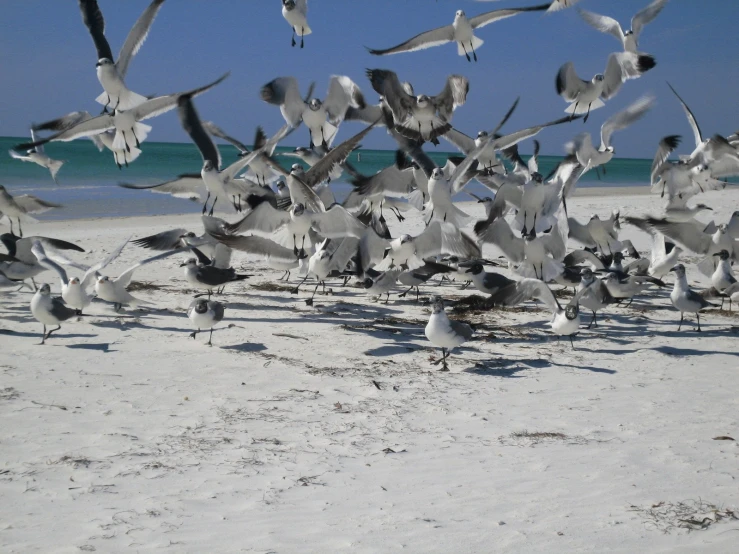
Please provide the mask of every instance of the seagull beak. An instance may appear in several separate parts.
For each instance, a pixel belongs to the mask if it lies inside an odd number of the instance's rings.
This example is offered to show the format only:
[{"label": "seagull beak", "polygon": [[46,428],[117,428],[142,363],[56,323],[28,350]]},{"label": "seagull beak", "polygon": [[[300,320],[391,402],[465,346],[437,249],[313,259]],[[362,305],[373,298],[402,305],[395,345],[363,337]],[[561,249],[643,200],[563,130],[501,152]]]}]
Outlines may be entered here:
[{"label": "seagull beak", "polygon": [[714,211],[713,208],[712,208],[708,206],[704,206],[704,208],[702,209],[707,210]]},{"label": "seagull beak", "polygon": [[100,67],[102,65],[99,63],[100,62],[96,63],[96,67]]},{"label": "seagull beak", "polygon": [[186,263],[181,263],[179,267],[183,267],[187,265]]},{"label": "seagull beak", "polygon": [[473,270],[473,268],[468,268],[470,269],[465,270],[465,273],[471,273]]},{"label": "seagull beak", "polygon": [[718,257],[722,254],[718,253],[715,253],[711,256],[716,257]]},{"label": "seagull beak", "polygon": [[674,267],[669,270],[671,272],[675,272],[676,270],[676,268]]}]

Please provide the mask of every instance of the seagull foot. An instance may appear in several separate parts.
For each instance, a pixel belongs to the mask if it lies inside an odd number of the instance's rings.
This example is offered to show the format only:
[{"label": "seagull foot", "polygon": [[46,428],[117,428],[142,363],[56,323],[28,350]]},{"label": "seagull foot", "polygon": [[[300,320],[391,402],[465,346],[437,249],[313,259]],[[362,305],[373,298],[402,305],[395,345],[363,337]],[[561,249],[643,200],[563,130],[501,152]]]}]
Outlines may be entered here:
[{"label": "seagull foot", "polygon": [[311,298],[305,300],[305,304],[308,306],[313,306],[313,299]]},{"label": "seagull foot", "polygon": [[193,332],[189,334],[190,338],[191,338],[195,339],[196,337],[197,332]]}]

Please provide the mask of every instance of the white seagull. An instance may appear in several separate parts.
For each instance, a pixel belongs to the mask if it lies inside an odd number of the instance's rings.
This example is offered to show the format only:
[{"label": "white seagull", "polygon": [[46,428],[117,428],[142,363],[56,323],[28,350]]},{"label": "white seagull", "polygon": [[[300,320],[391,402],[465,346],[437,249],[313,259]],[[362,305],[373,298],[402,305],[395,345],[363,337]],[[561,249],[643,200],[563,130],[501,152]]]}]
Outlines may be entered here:
[{"label": "white seagull", "polygon": [[32,222],[37,221],[28,214],[35,214],[42,213],[54,208],[61,208],[61,205],[43,200],[31,195],[22,195],[14,196],[9,193],[2,184],[0,187],[0,218],[6,215],[10,223],[11,234],[13,234],[13,228],[12,217],[17,218],[19,235],[22,237],[21,221]]},{"label": "white seagull", "polygon": [[209,341],[205,344],[212,347],[212,335],[215,324],[223,320],[224,314],[224,306],[219,302],[201,298],[193,300],[188,308],[187,314],[194,327],[197,327],[197,331],[191,332],[190,337],[195,339],[197,334],[203,328],[210,329]]},{"label": "white seagull", "polygon": [[97,102],[104,105],[104,112],[110,105],[115,110],[129,110],[146,101],[146,97],[142,96],[131,91],[127,88],[124,81],[131,59],[140,49],[147,37],[151,26],[164,0],[153,0],[136,22],[129,33],[119,53],[117,61],[113,62],[113,53],[104,33],[105,29],[105,22],[101,11],[96,0],[79,0],[83,21],[90,33],[96,48],[98,60],[96,66],[98,79],[105,91],[96,98]]},{"label": "white seagull", "polygon": [[720,307],[717,305],[709,302],[702,296],[691,289],[687,281],[684,264],[679,264],[670,270],[674,272],[676,277],[673,290],[669,296],[674,307],[680,311],[681,315],[680,323],[678,329],[680,331],[684,318],[684,313],[696,313],[698,327],[696,331],[701,332],[699,311],[709,307]]},{"label": "white seagull", "polygon": [[425,334],[428,340],[435,346],[441,348],[442,352],[442,357],[433,364],[435,365],[442,364],[442,371],[448,371],[447,359],[453,349],[463,344],[472,338],[474,331],[468,324],[449,319],[445,312],[443,301],[441,297],[434,298],[432,313],[425,328]]},{"label": "white seagull", "polygon": [[574,114],[586,114],[583,121],[587,122],[590,112],[605,105],[603,101],[612,98],[620,89],[625,80],[637,78],[654,67],[656,63],[655,59],[650,55],[627,52],[610,54],[604,73],[595,75],[590,82],[583,80],[577,75],[573,62],[567,62],[560,68],[555,81],[557,93],[571,104],[564,112]]},{"label": "white seagull", "polygon": [[644,26],[654,20],[665,6],[668,0],[655,0],[639,12],[631,19],[631,30],[624,31],[618,21],[610,17],[582,10],[578,10],[583,19],[590,25],[596,29],[604,33],[610,34],[616,38],[622,44],[624,51],[638,53],[638,41]]},{"label": "white seagull", "polygon": [[293,31],[292,35],[291,44],[293,47],[297,44],[295,38],[296,33],[299,33],[301,38],[300,44],[300,48],[304,48],[304,36],[313,33],[308,24],[307,20],[308,0],[282,0],[282,14],[285,19],[290,25]]},{"label": "white seagull", "polygon": [[[61,323],[74,317],[77,313],[75,310],[66,306],[61,298],[51,296],[50,286],[44,283],[32,298],[30,306],[33,317],[43,324],[43,333],[41,345],[45,344],[45,340],[54,332],[61,328]],[[57,327],[47,332],[46,326],[57,325]]]},{"label": "white seagull", "polygon": [[[20,160],[24,162],[29,162],[34,163],[49,170],[50,173],[55,184],[58,184],[57,178],[57,174],[62,166],[65,162],[61,160],[56,160],[51,158],[45,153],[43,145],[40,145],[29,150],[24,154],[19,153],[14,150],[9,150],[9,154],[12,158]],[[36,140],[34,129],[31,129],[31,138],[34,143]]]},{"label": "white seagull", "polygon": [[456,42],[459,56],[465,55],[469,62],[473,58],[477,61],[476,50],[485,42],[473,35],[475,30],[500,20],[514,16],[520,13],[532,11],[544,11],[550,9],[550,3],[540,5],[520,8],[492,10],[473,17],[468,18],[463,10],[456,11],[453,23],[449,25],[424,32],[396,46],[386,49],[368,49],[372,55],[386,55],[404,52],[410,52],[429,48],[450,42]]}]

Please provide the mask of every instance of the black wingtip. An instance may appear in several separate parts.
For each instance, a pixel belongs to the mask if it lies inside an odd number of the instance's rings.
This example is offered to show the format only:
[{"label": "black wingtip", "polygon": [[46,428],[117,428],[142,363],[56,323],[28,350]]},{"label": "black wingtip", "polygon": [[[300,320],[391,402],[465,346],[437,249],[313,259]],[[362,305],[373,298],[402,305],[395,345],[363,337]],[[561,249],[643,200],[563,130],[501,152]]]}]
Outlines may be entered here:
[{"label": "black wingtip", "polygon": [[644,73],[650,70],[656,66],[656,60],[653,56],[649,55],[644,55],[639,55],[637,62],[637,67],[640,73]]},{"label": "black wingtip", "polygon": [[664,143],[673,150],[677,148],[681,142],[682,138],[680,135],[670,135],[663,139]]}]

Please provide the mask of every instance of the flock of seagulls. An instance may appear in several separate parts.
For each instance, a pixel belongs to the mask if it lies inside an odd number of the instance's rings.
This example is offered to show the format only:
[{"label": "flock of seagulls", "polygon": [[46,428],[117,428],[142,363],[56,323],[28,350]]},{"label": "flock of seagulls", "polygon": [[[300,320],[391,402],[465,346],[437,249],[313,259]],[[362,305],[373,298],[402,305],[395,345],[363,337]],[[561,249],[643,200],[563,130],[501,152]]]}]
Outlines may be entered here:
[{"label": "flock of seagulls", "polygon": [[[730,265],[739,257],[739,211],[727,223],[700,223],[694,216],[712,209],[701,203],[688,204],[697,194],[726,187],[725,177],[739,175],[739,136],[704,138],[693,112],[673,88],[695,137],[695,150],[672,161],[670,156],[682,142],[678,135],[667,136],[659,143],[649,179],[653,191],[665,199],[664,212],[646,217],[624,217],[618,212],[580,222],[568,214],[567,203],[581,177],[590,170],[604,171],[615,154],[612,138],[646,117],[656,100],[649,94],[605,119],[598,147],[588,133],[578,133],[566,147],[569,153],[548,176],[539,172],[539,140],[533,140],[533,155],[525,162],[518,149],[548,128],[588,118],[629,83],[656,67],[656,58],[639,50],[642,31],[666,6],[669,0],[655,0],[635,15],[627,32],[612,17],[578,10],[586,24],[619,39],[621,48],[607,57],[604,72],[584,81],[569,61],[553,74],[556,93],[569,103],[566,116],[511,132],[502,133],[518,99],[495,127],[470,136],[452,126],[454,111],[463,108],[472,84],[464,75],[448,75],[437,95],[417,94],[413,85],[389,69],[367,69],[366,76],[378,100],[371,103],[357,83],[347,76],[331,76],[324,99],[314,97],[315,82],[303,89],[293,76],[278,76],[257,91],[264,103],[278,107],[286,123],[271,136],[258,128],[252,149],[198,114],[194,99],[226,81],[228,74],[188,91],[150,97],[131,91],[124,82],[129,65],[142,46],[165,0],[153,0],[132,28],[116,60],[105,36],[105,21],[96,0],[78,0],[82,18],[96,48],[96,73],[103,91],[95,100],[104,107],[97,117],[80,110],[32,127],[30,142],[17,145],[10,155],[46,167],[54,179],[62,164],[43,154],[45,143],[87,138],[112,151],[118,167],[129,165],[146,153],[145,141],[151,128],[144,122],[176,108],[182,127],[202,154],[201,173],[183,174],[153,185],[120,185],[202,201],[202,230],[174,229],[120,244],[108,257],[89,267],[67,257],[82,250],[78,245],[50,237],[23,237],[21,224],[35,214],[58,206],[29,195],[13,195],[0,186],[0,212],[10,220],[10,231],[0,237],[8,252],[0,256],[0,286],[4,291],[25,287],[45,270],[58,275],[62,297],[53,297],[48,283],[37,289],[31,301],[31,313],[43,326],[42,345],[65,321],[84,315],[94,297],[112,304],[115,311],[148,303],[127,291],[135,270],[171,256],[189,256],[181,265],[187,284],[201,291],[186,312],[197,333],[210,330],[224,319],[224,304],[211,298],[230,284],[251,277],[234,270],[231,260],[234,250],[258,257],[288,280],[293,270],[302,274],[292,291],[295,295],[309,278],[315,282],[308,306],[328,278],[356,279],[367,295],[388,302],[392,293],[402,286],[401,298],[436,279],[459,281],[485,295],[490,309],[512,307],[534,299],[545,305],[553,334],[570,340],[581,331],[581,308],[593,312],[589,327],[597,324],[598,312],[655,289],[672,272],[675,278],[670,300],[681,315],[695,314],[700,332],[700,311],[719,306],[712,299],[739,301],[739,286]],[[572,7],[578,0],[555,0],[541,5],[489,11],[470,17],[460,9],[451,24],[425,31],[391,48],[368,50],[374,56],[407,53],[455,42],[459,55],[476,62],[483,40],[474,34],[489,24],[531,12],[555,12]],[[442,351],[437,363],[447,370],[449,353],[474,337],[472,326],[448,318],[442,298],[434,295],[425,337]],[[350,156],[368,134],[384,130],[398,143],[395,163],[373,175],[363,175],[350,164]],[[307,0],[282,0],[282,15],[292,29],[291,45],[303,47],[310,33]],[[114,277],[103,273],[129,243],[158,252]],[[490,197],[472,196],[485,207],[485,218],[476,221],[455,198],[474,180],[490,189]],[[711,279],[712,288],[699,292],[690,287],[680,258],[685,252],[702,256],[698,269]],[[284,155],[305,162],[284,170],[274,147],[305,124],[305,145]],[[619,239],[622,221],[648,232],[654,244],[649,257],[641,257],[628,240]],[[424,228],[420,233],[392,235],[386,213],[401,223],[410,210],[422,213]],[[427,144],[438,145],[443,138],[461,152],[440,166],[427,154]],[[214,139],[226,140],[239,150],[239,158],[225,168]],[[345,201],[338,204],[330,183],[347,178],[354,188]],[[364,127],[347,139],[339,141],[341,127],[358,123]],[[553,286],[575,290],[565,306]],[[496,249],[505,261],[485,259],[482,247]],[[218,211],[239,215],[234,222],[213,215]],[[508,275],[487,269],[507,266]]]}]

